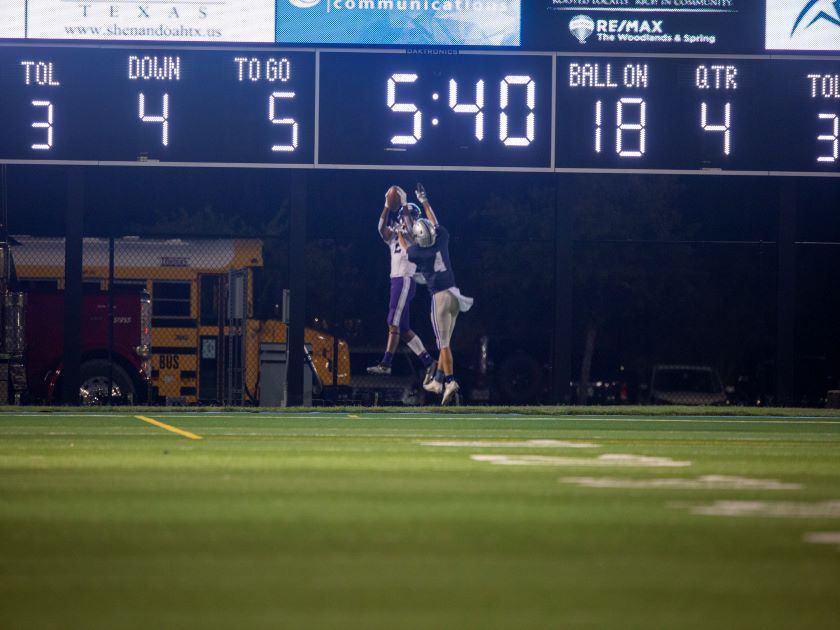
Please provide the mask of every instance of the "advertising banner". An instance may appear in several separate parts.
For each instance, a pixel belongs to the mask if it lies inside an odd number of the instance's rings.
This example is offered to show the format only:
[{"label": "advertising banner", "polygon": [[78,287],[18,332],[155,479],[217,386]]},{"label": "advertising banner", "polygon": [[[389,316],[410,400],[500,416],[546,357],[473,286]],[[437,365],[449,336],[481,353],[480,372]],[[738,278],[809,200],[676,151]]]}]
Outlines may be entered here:
[{"label": "advertising banner", "polygon": [[520,46],[520,0],[277,0],[277,41],[281,43],[384,45],[497,46]]},{"label": "advertising banner", "polygon": [[763,18],[761,3],[756,0],[539,0],[539,9],[526,14],[523,21],[523,38],[525,46],[532,49],[577,52],[661,52],[678,53],[763,52]]},{"label": "advertising banner", "polygon": [[28,0],[28,38],[75,40],[130,40],[172,42],[274,42],[275,0],[215,0],[208,2],[196,2],[192,0],[173,0],[169,2],[141,2],[121,0],[68,2],[64,0]]},{"label": "advertising banner", "polygon": [[840,0],[767,0],[766,25],[766,49],[771,50],[810,51],[840,51]]},{"label": "advertising banner", "polygon": [[25,0],[3,0],[0,4],[0,38],[25,38]]}]

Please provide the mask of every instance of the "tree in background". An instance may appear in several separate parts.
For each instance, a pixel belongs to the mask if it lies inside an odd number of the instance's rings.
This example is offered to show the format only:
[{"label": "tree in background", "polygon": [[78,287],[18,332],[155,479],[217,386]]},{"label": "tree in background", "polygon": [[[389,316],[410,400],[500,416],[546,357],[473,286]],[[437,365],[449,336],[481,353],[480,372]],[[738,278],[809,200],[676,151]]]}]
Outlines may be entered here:
[{"label": "tree in background", "polygon": [[690,269],[690,257],[685,250],[672,248],[665,252],[652,243],[688,238],[697,228],[686,224],[680,208],[681,184],[673,177],[612,176],[607,184],[603,176],[577,175],[569,178],[561,203],[567,203],[571,211],[574,248],[573,282],[577,329],[581,345],[578,403],[586,404],[596,344],[602,328],[608,320],[640,331],[650,320],[650,306],[667,304],[671,298],[668,279],[656,271],[664,264],[685,283],[694,282]]}]

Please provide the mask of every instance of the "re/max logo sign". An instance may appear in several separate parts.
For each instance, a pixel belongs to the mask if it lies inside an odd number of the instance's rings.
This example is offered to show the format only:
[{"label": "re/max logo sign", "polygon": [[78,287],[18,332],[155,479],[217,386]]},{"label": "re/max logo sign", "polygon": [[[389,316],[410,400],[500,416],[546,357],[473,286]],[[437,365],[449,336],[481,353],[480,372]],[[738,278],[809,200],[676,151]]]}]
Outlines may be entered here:
[{"label": "re/max logo sign", "polygon": [[663,20],[599,20],[596,21],[596,32],[603,33],[663,33]]}]

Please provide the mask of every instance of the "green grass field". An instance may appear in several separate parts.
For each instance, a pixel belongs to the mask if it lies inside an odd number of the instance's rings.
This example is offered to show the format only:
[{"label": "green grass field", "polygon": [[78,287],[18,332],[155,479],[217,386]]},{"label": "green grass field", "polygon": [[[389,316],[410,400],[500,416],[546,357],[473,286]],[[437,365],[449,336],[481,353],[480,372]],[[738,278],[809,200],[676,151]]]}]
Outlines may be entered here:
[{"label": "green grass field", "polygon": [[[0,413],[0,628],[642,628],[840,628],[840,417],[792,418],[460,415],[365,413],[189,413],[137,411],[170,427],[156,426],[127,413]],[[174,427],[201,439],[171,432]]]}]

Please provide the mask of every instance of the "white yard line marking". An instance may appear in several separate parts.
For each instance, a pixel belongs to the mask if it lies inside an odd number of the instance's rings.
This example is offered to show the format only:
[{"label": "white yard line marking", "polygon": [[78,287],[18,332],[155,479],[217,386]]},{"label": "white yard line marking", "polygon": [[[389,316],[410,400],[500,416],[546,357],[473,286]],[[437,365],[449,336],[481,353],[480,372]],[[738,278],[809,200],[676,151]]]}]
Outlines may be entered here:
[{"label": "white yard line marking", "polygon": [[817,544],[833,545],[837,546],[837,550],[840,551],[840,532],[809,532],[804,535],[803,541],[808,543]]},{"label": "white yard line marking", "polygon": [[800,502],[733,501],[726,501],[720,500],[710,504],[691,507],[691,513],[701,515],[737,517],[781,517],[804,518],[840,518],[840,500],[832,500],[812,503]]},{"label": "white yard line marking", "polygon": [[422,446],[445,447],[465,447],[488,448],[568,448],[572,449],[579,448],[583,449],[588,448],[599,448],[600,445],[591,443],[563,441],[550,439],[533,439],[521,441],[470,441],[460,440],[438,441],[421,441],[417,443]]},{"label": "white yard line marking", "polygon": [[507,466],[577,466],[600,467],[683,467],[692,465],[690,461],[677,461],[664,457],[654,457],[620,454],[607,454],[594,458],[583,458],[531,455],[472,455],[471,460]]},{"label": "white yard line marking", "polygon": [[749,490],[794,490],[801,489],[801,484],[793,483],[785,483],[777,480],[767,479],[753,479],[735,476],[715,475],[708,475],[691,479],[669,478],[640,480],[604,477],[600,478],[586,477],[563,477],[560,482],[591,488],[630,489],[694,489]]}]

